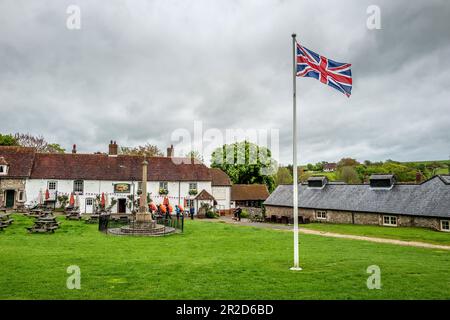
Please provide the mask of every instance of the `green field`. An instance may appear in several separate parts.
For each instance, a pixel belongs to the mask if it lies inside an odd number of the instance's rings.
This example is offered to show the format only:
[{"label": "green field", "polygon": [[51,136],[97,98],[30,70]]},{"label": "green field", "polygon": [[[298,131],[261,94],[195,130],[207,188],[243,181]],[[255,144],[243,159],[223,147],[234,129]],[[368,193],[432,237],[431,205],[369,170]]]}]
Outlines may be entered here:
[{"label": "green field", "polygon": [[376,226],[344,224],[318,223],[307,224],[301,225],[301,228],[311,229],[320,231],[344,234],[364,236],[401,240],[406,241],[415,241],[441,245],[450,245],[450,233],[437,231],[429,229],[423,228],[397,227]]},{"label": "green field", "polygon": [[[61,220],[63,226],[54,234],[28,234],[24,228],[32,224],[32,219],[16,215],[14,224],[0,233],[0,299],[253,299],[450,299],[450,252],[317,236],[301,235],[300,252],[301,264],[304,270],[300,272],[290,271],[292,255],[292,234],[288,232],[201,221],[187,221],[184,234],[155,238],[141,238],[108,236],[98,232],[95,225],[89,225],[82,222]],[[70,290],[66,288],[66,267],[77,264],[81,269],[81,290]],[[378,265],[381,269],[382,289],[370,290],[366,288],[367,267],[371,265]]]}]

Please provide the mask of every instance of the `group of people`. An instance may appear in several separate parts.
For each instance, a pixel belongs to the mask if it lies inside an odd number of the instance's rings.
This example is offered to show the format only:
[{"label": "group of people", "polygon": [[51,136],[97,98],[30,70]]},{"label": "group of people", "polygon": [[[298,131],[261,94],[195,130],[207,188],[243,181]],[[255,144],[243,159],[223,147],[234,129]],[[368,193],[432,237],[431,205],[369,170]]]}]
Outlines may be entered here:
[{"label": "group of people", "polygon": [[[149,204],[149,209],[150,213],[159,215],[160,216],[164,216],[168,219],[171,215],[174,210],[172,206],[169,204],[164,204],[155,205],[153,202]],[[181,205],[175,205],[175,213],[178,220],[182,215],[183,215],[184,209]],[[193,218],[194,220],[195,209],[194,207],[190,207],[189,210],[189,214],[192,220]]]}]

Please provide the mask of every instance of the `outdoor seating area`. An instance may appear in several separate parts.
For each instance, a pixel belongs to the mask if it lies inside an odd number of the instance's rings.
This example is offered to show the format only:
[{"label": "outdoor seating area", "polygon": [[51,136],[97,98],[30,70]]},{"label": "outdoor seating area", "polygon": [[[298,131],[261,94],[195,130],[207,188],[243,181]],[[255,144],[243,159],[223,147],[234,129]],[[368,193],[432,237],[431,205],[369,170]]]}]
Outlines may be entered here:
[{"label": "outdoor seating area", "polygon": [[31,233],[53,233],[59,228],[60,224],[61,223],[57,222],[56,217],[51,214],[47,214],[49,215],[41,216],[36,216],[35,219],[36,219],[33,226],[32,227],[28,227],[27,230]]},{"label": "outdoor seating area", "polygon": [[82,217],[80,212],[79,208],[75,207],[76,208],[69,208],[65,210],[65,214],[66,220],[81,220]]},{"label": "outdoor seating area", "polygon": [[2,209],[4,208],[0,209],[0,231],[1,231],[5,228],[9,226],[14,220],[10,218],[10,213],[7,213],[6,209]]}]

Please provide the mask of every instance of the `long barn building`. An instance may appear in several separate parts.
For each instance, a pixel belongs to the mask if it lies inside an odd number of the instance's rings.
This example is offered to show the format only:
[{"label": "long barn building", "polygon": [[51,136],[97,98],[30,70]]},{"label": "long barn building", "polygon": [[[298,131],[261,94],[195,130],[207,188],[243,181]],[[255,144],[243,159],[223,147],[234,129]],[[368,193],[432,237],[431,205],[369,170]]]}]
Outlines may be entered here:
[{"label": "long barn building", "polygon": [[[359,224],[393,226],[407,226],[424,227],[442,231],[450,231],[450,176],[436,176],[420,184],[396,184],[393,175],[372,175],[369,184],[349,184],[329,182],[326,177],[312,177],[305,183],[300,184],[298,193],[300,221],[306,221],[351,224]],[[280,185],[265,202],[266,216],[293,217],[292,202],[292,185]]]}]

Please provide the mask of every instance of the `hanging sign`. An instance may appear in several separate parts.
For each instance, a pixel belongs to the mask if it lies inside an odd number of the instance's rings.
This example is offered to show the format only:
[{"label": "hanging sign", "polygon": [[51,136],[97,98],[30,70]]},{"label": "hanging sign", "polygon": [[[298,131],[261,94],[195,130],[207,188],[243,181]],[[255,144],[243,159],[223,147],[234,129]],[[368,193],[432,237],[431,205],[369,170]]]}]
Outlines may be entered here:
[{"label": "hanging sign", "polygon": [[130,193],[130,186],[132,185],[125,183],[116,183],[118,184],[114,184],[114,193]]}]

